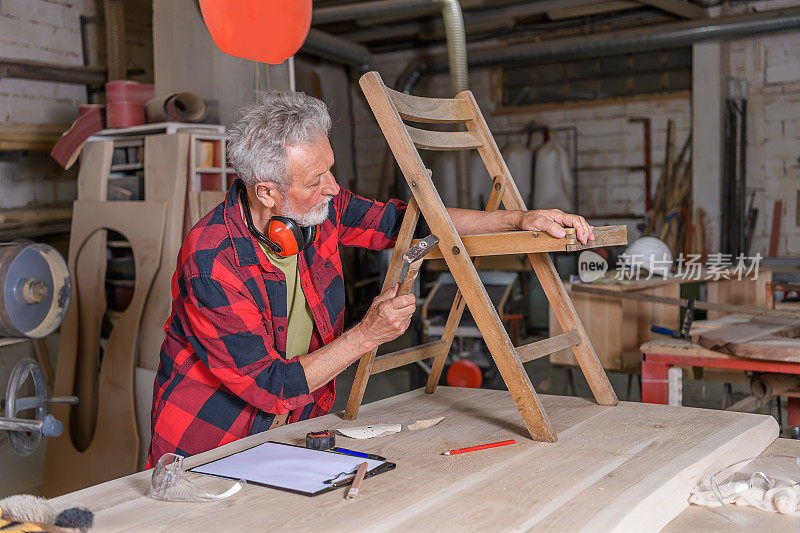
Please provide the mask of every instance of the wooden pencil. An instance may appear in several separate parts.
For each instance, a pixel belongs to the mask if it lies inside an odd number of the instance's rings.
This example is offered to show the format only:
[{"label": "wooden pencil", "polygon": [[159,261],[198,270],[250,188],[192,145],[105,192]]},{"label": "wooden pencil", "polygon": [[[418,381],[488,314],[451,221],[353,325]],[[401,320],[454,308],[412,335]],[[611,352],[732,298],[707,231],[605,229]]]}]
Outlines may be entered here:
[{"label": "wooden pencil", "polygon": [[447,451],[441,455],[453,455],[468,452],[487,449],[507,445],[515,443],[515,440],[508,440],[504,441],[465,448]]},{"label": "wooden pencil", "polygon": [[359,465],[352,484],[348,492],[347,491],[346,499],[354,499],[358,495],[360,487],[364,479],[368,466],[368,462],[364,462]]}]

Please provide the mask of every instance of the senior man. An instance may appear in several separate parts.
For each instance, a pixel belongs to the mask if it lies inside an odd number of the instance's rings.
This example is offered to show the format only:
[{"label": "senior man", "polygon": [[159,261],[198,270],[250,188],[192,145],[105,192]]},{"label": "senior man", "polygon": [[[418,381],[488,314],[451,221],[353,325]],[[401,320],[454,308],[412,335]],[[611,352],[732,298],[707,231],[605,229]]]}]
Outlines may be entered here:
[{"label": "senior man", "polygon": [[[359,324],[343,332],[345,294],[339,246],[357,246],[381,251],[394,245],[406,207],[400,200],[384,202],[362,198],[340,187],[331,171],[335,159],[328,138],[332,123],[324,103],[303,93],[271,91],[244,108],[230,133],[229,158],[238,175],[225,200],[191,229],[180,251],[172,284],[173,305],[160,355],[160,364],[154,386],[151,443],[147,466],[152,466],[165,453],[193,455],[270,428],[326,414],[335,400],[334,378],[366,352],[403,334],[416,308],[414,295],[396,296],[396,286],[377,297]],[[579,241],[593,240],[592,228],[582,217],[555,210],[484,212],[447,208],[457,230],[462,234],[539,229],[563,238],[565,226],[574,227]]]}]

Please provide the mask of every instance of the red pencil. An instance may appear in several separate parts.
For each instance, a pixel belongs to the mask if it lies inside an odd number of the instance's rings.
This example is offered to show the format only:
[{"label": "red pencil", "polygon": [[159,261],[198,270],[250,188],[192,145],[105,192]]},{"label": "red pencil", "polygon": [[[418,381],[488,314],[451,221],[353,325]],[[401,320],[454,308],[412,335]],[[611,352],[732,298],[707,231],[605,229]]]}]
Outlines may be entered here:
[{"label": "red pencil", "polygon": [[504,441],[470,447],[443,452],[443,455],[451,455],[468,452],[480,450],[502,446],[506,445],[515,444],[515,440],[507,440]]}]

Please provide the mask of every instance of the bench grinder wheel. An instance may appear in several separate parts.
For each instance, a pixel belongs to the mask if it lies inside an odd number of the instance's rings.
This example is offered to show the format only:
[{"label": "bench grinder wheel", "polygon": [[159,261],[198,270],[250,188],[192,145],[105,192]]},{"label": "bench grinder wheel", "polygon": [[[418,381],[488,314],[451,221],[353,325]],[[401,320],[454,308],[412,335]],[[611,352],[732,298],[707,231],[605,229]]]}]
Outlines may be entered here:
[{"label": "bench grinder wheel", "polygon": [[24,241],[22,242],[0,243],[0,336],[36,338],[45,337],[57,329],[65,317],[71,298],[71,283],[68,268],[62,256],[52,246]]}]

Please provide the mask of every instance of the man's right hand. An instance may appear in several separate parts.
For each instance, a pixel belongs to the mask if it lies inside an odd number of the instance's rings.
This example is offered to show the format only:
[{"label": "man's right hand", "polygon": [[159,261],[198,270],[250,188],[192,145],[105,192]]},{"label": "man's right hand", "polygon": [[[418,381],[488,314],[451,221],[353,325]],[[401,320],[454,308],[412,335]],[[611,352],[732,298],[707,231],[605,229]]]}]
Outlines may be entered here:
[{"label": "man's right hand", "polygon": [[375,298],[364,318],[357,326],[369,344],[368,348],[372,349],[386,342],[393,340],[401,335],[408,328],[413,314],[416,309],[416,300],[413,294],[401,296],[395,296],[399,285],[396,285]]}]

